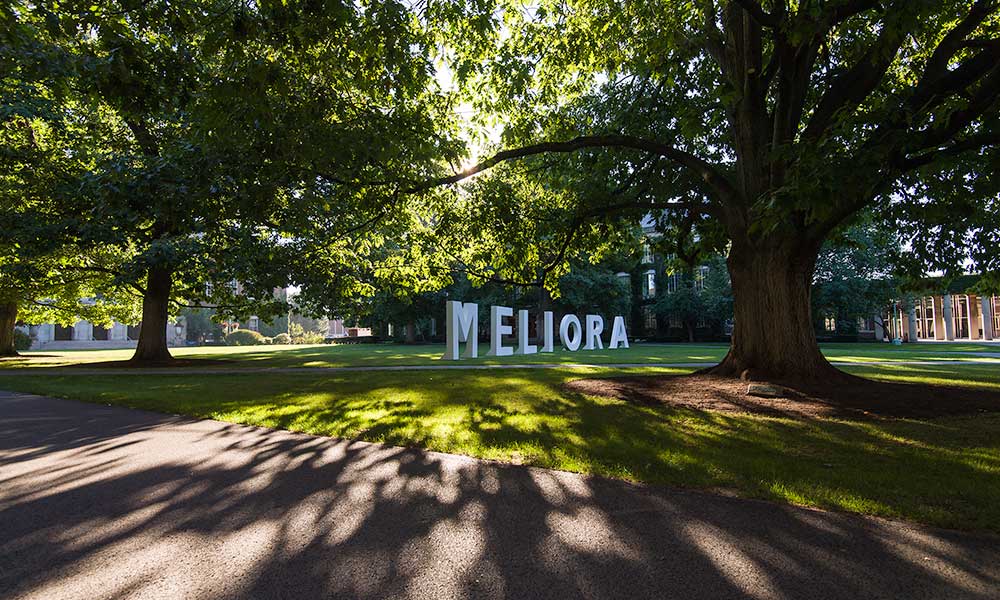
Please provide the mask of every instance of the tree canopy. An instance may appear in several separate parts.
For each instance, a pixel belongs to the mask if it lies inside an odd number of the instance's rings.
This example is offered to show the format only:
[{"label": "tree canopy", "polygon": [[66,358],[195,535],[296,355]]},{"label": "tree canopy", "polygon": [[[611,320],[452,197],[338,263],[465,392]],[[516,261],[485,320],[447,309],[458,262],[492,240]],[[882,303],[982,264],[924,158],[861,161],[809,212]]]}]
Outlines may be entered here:
[{"label": "tree canopy", "polygon": [[[53,120],[76,122],[91,135],[67,140],[58,153],[88,156],[88,163],[73,179],[74,193],[56,199],[65,217],[59,225],[70,232],[74,245],[113,248],[120,261],[111,269],[117,279],[141,290],[144,300],[137,360],[168,360],[164,331],[168,312],[182,305],[201,302],[224,305],[226,314],[267,316],[285,310],[271,290],[320,270],[337,280],[339,295],[358,291],[351,271],[373,242],[358,241],[366,224],[381,219],[383,228],[366,235],[389,236],[399,193],[371,182],[414,179],[434,175],[438,160],[457,154],[444,113],[447,98],[437,90],[427,56],[429,40],[403,4],[391,1],[360,5],[300,2],[231,3],[218,1],[122,2],[18,2],[4,9],[5,23],[19,35],[6,38],[6,51],[43,63],[48,52],[61,60],[37,78],[27,69],[12,80],[23,106],[44,106]],[[51,226],[52,214],[35,210],[38,221]],[[26,128],[40,127],[38,117],[24,116]]]}]

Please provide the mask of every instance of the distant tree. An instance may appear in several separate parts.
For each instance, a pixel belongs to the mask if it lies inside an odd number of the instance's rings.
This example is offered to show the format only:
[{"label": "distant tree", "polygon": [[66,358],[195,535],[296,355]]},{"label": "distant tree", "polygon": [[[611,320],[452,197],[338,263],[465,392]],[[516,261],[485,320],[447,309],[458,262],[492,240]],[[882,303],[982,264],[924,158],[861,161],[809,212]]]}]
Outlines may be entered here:
[{"label": "distant tree", "polygon": [[708,259],[705,263],[709,268],[704,279],[704,285],[702,294],[705,318],[722,333],[727,323],[731,323],[733,316],[733,291],[724,256],[714,255]]},{"label": "distant tree", "polygon": [[180,316],[185,319],[187,340],[201,343],[210,339],[216,341],[222,340],[225,334],[222,325],[215,320],[216,313],[214,309],[210,308],[185,308],[180,311]]},{"label": "distant tree", "polygon": [[812,312],[817,330],[823,330],[825,317],[835,318],[837,334],[856,334],[858,318],[866,318],[879,313],[901,294],[895,274],[902,256],[895,234],[869,217],[847,229],[824,245],[817,259],[812,296]]},{"label": "distant tree", "polygon": [[585,312],[603,315],[607,318],[628,313],[632,302],[631,290],[627,281],[617,276],[622,269],[612,261],[594,264],[584,260],[571,261],[568,273],[559,278],[558,287],[559,296],[553,299],[552,305],[555,309],[564,313],[576,313]]},{"label": "distant tree", "polygon": [[671,292],[662,294],[655,304],[656,313],[662,318],[671,318],[676,319],[683,324],[689,342],[695,342],[695,332],[697,321],[702,318],[705,310],[705,305],[702,291],[695,289],[695,282],[693,273],[687,270],[676,274],[677,285]]},{"label": "distant tree", "polygon": [[[677,283],[675,290],[660,295],[655,306],[656,313],[664,318],[674,318],[682,322],[690,342],[694,342],[698,321],[705,321],[714,329],[721,330],[725,322],[732,318],[732,291],[723,257],[715,255],[692,267],[674,260],[673,268]],[[702,267],[708,267],[703,273]]]},{"label": "distant tree", "polygon": [[294,325],[306,333],[318,333],[325,336],[329,327],[329,319],[322,317],[315,318],[294,312],[291,314],[290,327]]}]

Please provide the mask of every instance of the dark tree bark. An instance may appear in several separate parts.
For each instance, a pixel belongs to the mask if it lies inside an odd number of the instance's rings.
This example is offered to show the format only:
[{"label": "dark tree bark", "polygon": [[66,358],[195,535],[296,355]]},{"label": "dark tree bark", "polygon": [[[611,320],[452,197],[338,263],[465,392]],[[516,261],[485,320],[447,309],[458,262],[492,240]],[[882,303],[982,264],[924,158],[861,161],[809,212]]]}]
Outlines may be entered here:
[{"label": "dark tree bark", "polygon": [[691,320],[687,320],[685,322],[688,335],[688,339],[689,343],[695,343],[695,333],[696,329],[695,322]]},{"label": "dark tree bark", "polygon": [[849,377],[832,366],[821,353],[816,338],[811,316],[811,284],[820,244],[799,238],[779,240],[750,247],[734,244],[727,262],[732,282],[734,306],[734,329],[730,351],[721,363],[707,372],[723,376],[790,381],[835,381]]},{"label": "dark tree bark", "polygon": [[142,321],[136,350],[131,360],[134,363],[161,363],[173,360],[167,345],[167,333],[169,301],[172,284],[172,274],[169,269],[162,267],[153,267],[148,271],[146,290],[143,298]]},{"label": "dark tree bark", "polygon": [[18,308],[17,303],[11,302],[0,303],[0,356],[19,356],[14,344],[14,330],[16,323]]},{"label": "dark tree bark", "polygon": [[411,344],[416,343],[416,327],[414,322],[411,321],[406,324],[405,329],[405,342]]}]

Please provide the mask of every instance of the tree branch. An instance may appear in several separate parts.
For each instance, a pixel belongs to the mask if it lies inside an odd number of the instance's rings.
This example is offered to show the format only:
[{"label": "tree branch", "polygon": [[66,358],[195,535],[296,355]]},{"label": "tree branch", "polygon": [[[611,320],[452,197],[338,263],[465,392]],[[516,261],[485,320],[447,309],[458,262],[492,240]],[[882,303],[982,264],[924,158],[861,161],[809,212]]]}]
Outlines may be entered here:
[{"label": "tree branch", "polygon": [[923,166],[929,164],[941,156],[953,156],[972,151],[978,151],[990,147],[1000,147],[1000,134],[982,134],[967,137],[952,144],[911,157],[903,159],[901,166],[904,172],[913,170]]},{"label": "tree branch", "polygon": [[879,5],[879,0],[849,0],[841,3],[836,3],[821,17],[821,21],[826,22],[830,27],[835,26],[856,15],[871,9]]},{"label": "tree branch", "polygon": [[546,142],[498,152],[489,158],[459,173],[422,182],[400,190],[404,194],[418,193],[437,187],[452,185],[504,162],[547,153],[568,153],[590,148],[617,148],[639,150],[667,158],[689,169],[699,176],[723,202],[731,202],[739,198],[740,194],[730,181],[716,167],[696,156],[671,146],[654,141],[627,136],[607,135],[605,136],[581,136],[568,141],[556,142]]},{"label": "tree branch", "polygon": [[124,121],[135,137],[140,148],[145,155],[151,157],[155,157],[159,155],[158,144],[155,137],[143,121],[129,116],[123,116]]},{"label": "tree branch", "polygon": [[740,5],[744,10],[750,14],[753,19],[763,27],[774,28],[780,26],[780,19],[775,15],[764,11],[761,5],[754,0],[734,0],[736,4]]},{"label": "tree branch", "polygon": [[729,79],[732,70],[731,65],[722,34],[717,23],[717,12],[714,0],[703,0],[704,4],[705,17],[704,21],[705,39],[703,46],[705,50],[714,61],[718,65],[724,79]]},{"label": "tree branch", "polygon": [[1000,63],[996,63],[992,71],[982,82],[979,87],[971,96],[964,107],[953,111],[941,119],[942,125],[926,129],[917,144],[910,149],[917,150],[937,146],[951,140],[974,121],[982,116],[992,107],[1000,103]]},{"label": "tree branch", "polygon": [[935,49],[928,61],[921,79],[921,83],[931,83],[943,76],[947,73],[949,62],[956,52],[964,46],[965,38],[975,30],[997,5],[996,0],[978,0],[971,8],[968,14],[951,30],[945,36]]},{"label": "tree branch", "polygon": [[812,141],[818,139],[828,130],[835,115],[840,112],[854,109],[879,85],[906,37],[906,33],[884,25],[877,39],[856,64],[836,77],[834,81],[823,95],[812,116],[803,134],[803,139]]}]

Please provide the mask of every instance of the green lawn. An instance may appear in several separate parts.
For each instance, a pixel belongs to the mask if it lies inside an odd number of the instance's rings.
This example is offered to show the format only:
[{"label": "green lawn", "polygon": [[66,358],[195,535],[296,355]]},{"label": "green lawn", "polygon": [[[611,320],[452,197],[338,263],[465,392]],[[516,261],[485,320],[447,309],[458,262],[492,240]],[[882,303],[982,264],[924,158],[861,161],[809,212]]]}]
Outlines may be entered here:
[{"label": "green lawn", "polygon": [[[685,369],[646,368],[636,369],[379,372],[254,373],[215,375],[60,376],[55,373],[0,378],[0,388],[17,390],[286,429],[430,449],[640,481],[730,491],[746,496],[911,520],[951,527],[1000,531],[1000,413],[930,421],[882,420],[865,422],[825,419],[800,420],[641,406],[564,391],[560,384],[574,378],[628,373],[675,374]],[[968,385],[1000,390],[1000,367],[995,365],[851,366],[850,372],[879,379]],[[706,356],[710,349],[643,347],[633,349],[627,362],[638,362],[641,356]],[[367,364],[361,348],[310,349],[339,364]],[[414,348],[378,348],[399,362],[433,360]],[[302,364],[300,355],[281,364]],[[386,354],[370,363],[385,362]],[[142,377],[141,387],[131,377]]]},{"label": "green lawn", "polygon": [[[376,345],[332,345],[175,348],[171,350],[175,357],[229,361],[233,367],[325,367],[399,365],[425,365],[443,362],[444,345],[413,345],[380,344]],[[713,362],[721,359],[726,353],[727,344],[634,344],[628,349],[570,352],[559,350],[553,353],[499,358],[486,357],[487,346],[480,346],[479,358],[462,360],[460,364],[500,364],[577,363],[598,364],[632,363],[636,364]],[[831,344],[823,347],[824,353],[833,360],[848,362],[911,360],[988,360],[969,354],[976,352],[994,353],[1000,358],[1000,346],[965,343],[950,344],[912,344],[897,346],[886,344]],[[133,350],[100,350],[46,351],[28,351],[20,358],[0,359],[0,368],[13,368],[85,365],[89,363],[128,360]]]}]

